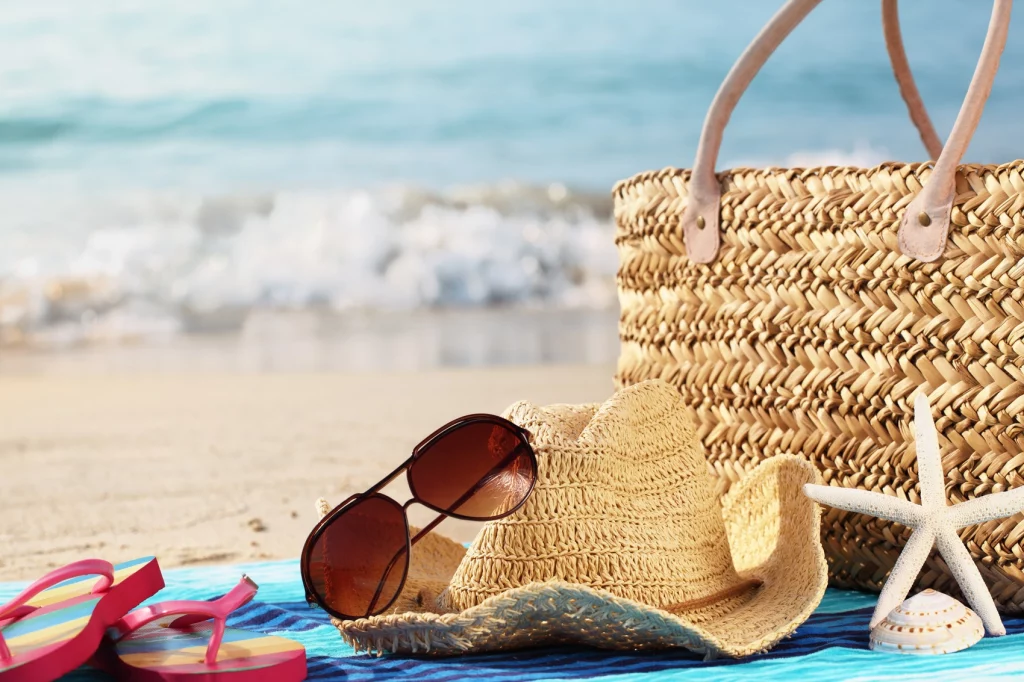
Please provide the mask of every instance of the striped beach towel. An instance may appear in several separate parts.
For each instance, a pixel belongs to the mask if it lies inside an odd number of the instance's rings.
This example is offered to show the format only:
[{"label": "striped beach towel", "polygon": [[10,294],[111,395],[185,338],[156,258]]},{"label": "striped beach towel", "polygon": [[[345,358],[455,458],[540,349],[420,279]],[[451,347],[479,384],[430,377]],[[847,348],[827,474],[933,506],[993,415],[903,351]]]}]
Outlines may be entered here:
[{"label": "striped beach towel", "polygon": [[[228,622],[230,626],[293,638],[307,647],[309,680],[416,680],[424,682],[445,682],[451,680],[576,680],[599,679],[605,682],[684,680],[707,682],[714,680],[871,680],[995,680],[1024,679],[1024,618],[1003,617],[1009,635],[1001,638],[986,638],[966,651],[940,656],[908,656],[870,652],[867,627],[876,597],[871,594],[829,589],[817,612],[792,635],[766,654],[740,660],[725,659],[705,662],[702,657],[682,651],[625,653],[576,648],[555,648],[442,659],[357,655],[340,638],[323,611],[310,609],[304,601],[297,560],[266,563],[164,570],[167,587],[150,602],[169,599],[208,599],[221,595],[235,585],[243,572],[260,584],[258,599],[239,610]],[[82,668],[63,679],[79,682],[110,680],[103,672]],[[22,583],[0,583],[0,604],[23,588]]]}]

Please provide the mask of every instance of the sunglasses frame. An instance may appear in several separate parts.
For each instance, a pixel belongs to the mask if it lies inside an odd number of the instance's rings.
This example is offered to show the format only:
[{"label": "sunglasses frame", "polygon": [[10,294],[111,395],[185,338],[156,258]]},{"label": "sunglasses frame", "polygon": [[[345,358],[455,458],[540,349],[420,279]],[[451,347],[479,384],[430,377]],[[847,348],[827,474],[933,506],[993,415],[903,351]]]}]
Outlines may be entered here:
[{"label": "sunglasses frame", "polygon": [[[464,416],[451,421],[436,430],[414,447],[410,456],[390,473],[363,493],[352,495],[334,508],[317,523],[308,535],[303,547],[300,563],[300,571],[307,603],[312,607],[319,607],[339,620],[350,620],[377,615],[372,613],[361,616],[354,616],[336,611],[320,599],[312,585],[310,570],[312,549],[326,529],[343,515],[360,503],[372,498],[381,498],[401,509],[405,530],[406,540],[405,553],[407,558],[402,579],[394,595],[388,603],[377,609],[376,614],[385,612],[400,595],[407,579],[412,546],[447,517],[463,520],[485,522],[505,517],[517,511],[529,498],[537,482],[538,468],[536,455],[529,441],[530,432],[514,423],[496,415],[479,413]],[[521,437],[521,444],[512,453],[525,449],[533,468],[533,475],[528,489],[516,505],[503,513],[488,517],[471,517],[443,510],[423,500],[416,492],[412,478],[411,469],[416,460],[443,438],[457,430],[476,423],[491,423],[505,428]],[[437,518],[423,528],[413,537],[409,526],[408,509],[415,502],[439,514]],[[404,470],[412,497],[404,505],[379,491],[396,479]],[[483,486],[485,478],[481,478],[463,497],[468,499]],[[392,569],[389,567],[380,579],[378,595]],[[499,465],[505,465],[510,458],[506,457]]]}]

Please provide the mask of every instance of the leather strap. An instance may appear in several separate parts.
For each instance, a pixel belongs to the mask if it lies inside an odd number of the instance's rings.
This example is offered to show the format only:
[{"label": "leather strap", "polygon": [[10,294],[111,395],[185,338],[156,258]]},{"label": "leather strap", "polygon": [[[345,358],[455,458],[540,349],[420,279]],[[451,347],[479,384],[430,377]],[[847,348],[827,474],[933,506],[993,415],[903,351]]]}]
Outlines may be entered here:
[{"label": "leather strap", "polygon": [[911,120],[919,132],[923,143],[931,159],[937,159],[941,153],[943,145],[926,110],[912,74],[903,43],[899,20],[897,0],[882,0],[882,22],[886,47],[901,95],[906,104]]},{"label": "leather strap", "polygon": [[682,218],[682,222],[688,258],[697,263],[710,263],[716,258],[720,243],[719,224],[721,189],[714,171],[725,127],[738,101],[767,59],[791,32],[821,0],[789,0],[755,38],[737,60],[721,85],[706,115],[698,145],[696,158],[692,168],[687,205]]},{"label": "leather strap", "polygon": [[[740,56],[718,90],[705,119],[690,180],[689,195],[682,222],[688,256],[696,263],[710,263],[716,258],[720,243],[719,224],[721,188],[714,171],[725,127],[738,101],[760,69],[778,46],[821,0],[788,0]],[[1012,0],[994,0],[992,15],[984,46],[968,92],[949,139],[939,155],[929,181],[905,211],[898,234],[902,253],[926,262],[935,261],[944,251],[954,193],[956,169],[976,128],[992,85],[1007,35]],[[901,79],[901,89],[916,125],[924,111],[915,87],[905,88],[912,80],[898,34],[898,22],[894,25],[895,2],[888,11],[887,39],[897,78]]]},{"label": "leather strap", "polygon": [[955,178],[957,169],[978,125],[995,77],[1008,34],[1012,0],[994,0],[991,18],[980,58],[963,104],[949,137],[935,164],[930,176],[922,189],[907,207],[901,219],[899,229],[899,245],[902,253],[923,262],[933,262],[943,254],[948,237],[951,207],[955,198]]}]

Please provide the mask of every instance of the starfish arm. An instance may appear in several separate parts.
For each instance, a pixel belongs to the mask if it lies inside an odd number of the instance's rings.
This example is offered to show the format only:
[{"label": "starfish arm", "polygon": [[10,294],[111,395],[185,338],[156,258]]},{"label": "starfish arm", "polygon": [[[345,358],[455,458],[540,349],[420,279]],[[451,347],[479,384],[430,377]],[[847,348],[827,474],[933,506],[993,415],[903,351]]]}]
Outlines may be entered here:
[{"label": "starfish arm", "polygon": [[890,614],[898,606],[904,601],[931,551],[935,542],[935,534],[928,526],[914,531],[899,555],[894,566],[885,582],[869,625],[873,628]]},{"label": "starfish arm", "polygon": [[953,523],[955,528],[959,528],[1009,516],[1024,510],[1024,486],[1008,491],[986,495],[951,506],[946,517]]},{"label": "starfish arm", "polygon": [[916,527],[922,524],[925,517],[922,508],[918,505],[894,496],[865,490],[813,484],[805,484],[803,489],[806,496],[822,504],[848,511],[866,514],[899,523],[911,527]]},{"label": "starfish arm", "polygon": [[946,507],[946,498],[943,472],[937,434],[927,396],[922,392],[917,395],[914,403],[915,447],[918,469],[919,489],[922,505],[926,508]]},{"label": "starfish arm", "polygon": [[953,576],[970,605],[979,616],[989,634],[993,636],[1005,635],[1006,631],[999,616],[989,590],[969,552],[951,526],[946,525],[938,530],[936,539],[938,548]]}]

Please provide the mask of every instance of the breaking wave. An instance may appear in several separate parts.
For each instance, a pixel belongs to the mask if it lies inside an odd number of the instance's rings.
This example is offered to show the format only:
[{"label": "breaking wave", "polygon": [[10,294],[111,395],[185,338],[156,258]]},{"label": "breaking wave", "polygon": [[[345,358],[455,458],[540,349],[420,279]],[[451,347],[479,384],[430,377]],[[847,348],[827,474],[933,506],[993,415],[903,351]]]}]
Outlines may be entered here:
[{"label": "breaking wave", "polygon": [[33,231],[29,223],[4,240],[10,245],[0,256],[0,333],[6,343],[29,342],[44,336],[63,338],[65,342],[104,338],[112,339],[239,328],[253,309],[321,309],[337,311],[398,311],[410,309],[490,306],[604,308],[614,306],[617,259],[613,239],[610,196],[574,192],[562,185],[530,186],[510,183],[433,192],[410,187],[333,192],[313,191],[197,197],[150,194],[112,199],[90,198],[87,202],[63,207],[65,218],[77,224],[64,230]]}]

